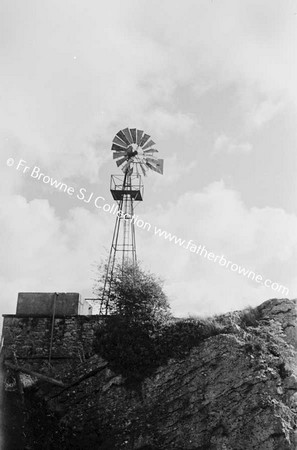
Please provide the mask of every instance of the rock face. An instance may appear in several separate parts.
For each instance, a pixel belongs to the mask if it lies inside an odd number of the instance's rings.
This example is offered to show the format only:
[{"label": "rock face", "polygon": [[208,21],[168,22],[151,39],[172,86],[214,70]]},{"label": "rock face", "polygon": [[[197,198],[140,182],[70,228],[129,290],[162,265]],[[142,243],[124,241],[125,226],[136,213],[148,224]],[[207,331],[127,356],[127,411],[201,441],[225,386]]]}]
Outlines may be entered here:
[{"label": "rock face", "polygon": [[40,408],[45,416],[50,418],[50,425],[41,429],[36,421],[36,432],[27,448],[70,449],[144,449],[249,450],[292,450],[297,448],[297,322],[296,301],[275,299],[265,302],[256,309],[259,317],[257,324],[243,324],[241,311],[227,314],[217,319],[225,323],[227,332],[207,338],[182,359],[168,361],[167,365],[158,368],[154,374],[145,380],[136,388],[127,387],[123,378],[111,372],[99,356],[93,356],[70,373],[64,381],[69,383],[84,375],[85,379],[67,389],[53,388],[46,392],[41,385],[34,394],[34,398],[45,399]]}]

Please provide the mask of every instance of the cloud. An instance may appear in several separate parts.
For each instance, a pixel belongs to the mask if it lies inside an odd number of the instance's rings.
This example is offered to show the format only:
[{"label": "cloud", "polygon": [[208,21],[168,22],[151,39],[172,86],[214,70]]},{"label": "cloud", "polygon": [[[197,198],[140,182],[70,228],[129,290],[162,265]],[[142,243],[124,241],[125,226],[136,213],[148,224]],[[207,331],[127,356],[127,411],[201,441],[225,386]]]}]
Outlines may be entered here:
[{"label": "cloud", "polygon": [[259,127],[266,123],[274,117],[281,109],[283,105],[284,104],[280,101],[275,100],[277,99],[266,99],[265,101],[259,102],[252,116],[253,121],[256,126]]},{"label": "cloud", "polygon": [[[226,188],[221,181],[210,185],[200,192],[188,192],[166,207],[160,207],[153,211],[148,211],[141,217],[153,226],[150,232],[136,228],[138,255],[145,265],[166,278],[165,287],[172,301],[172,306],[176,314],[197,313],[207,314],[243,307],[249,303],[255,304],[265,299],[279,294],[252,281],[228,270],[154,234],[153,229],[155,225],[187,241],[190,239],[218,255],[224,254],[226,258],[237,264],[253,270],[263,276],[290,288],[290,275],[288,268],[293,266],[297,252],[297,240],[296,236],[297,216],[286,214],[282,209],[266,208],[247,208],[236,191]],[[6,207],[1,213],[1,234],[3,241],[1,248],[1,258],[5,261],[1,280],[2,292],[8,292],[1,302],[5,312],[13,312],[17,291],[77,291],[89,297],[92,293],[94,263],[107,254],[115,217],[95,209],[87,210],[80,206],[71,209],[64,219],[59,218],[47,200],[34,200],[28,203],[21,195],[2,199]]]},{"label": "cloud", "polygon": [[[141,216],[141,210],[137,210],[137,214],[152,225],[150,232],[136,227],[138,256],[145,266],[166,278],[165,288],[170,296],[175,314],[199,313],[208,314],[243,307],[250,303],[256,304],[270,297],[282,295],[226,269],[163,238],[154,235],[154,225],[187,241],[192,239],[197,245],[201,244],[217,255],[224,254],[226,258],[290,289],[292,277],[291,270],[294,265],[297,252],[297,239],[296,235],[297,217],[275,208],[248,208],[243,202],[238,192],[228,188],[221,181],[208,185],[203,191],[185,193],[166,206],[147,211]],[[77,291],[88,297],[92,294],[95,263],[108,254],[115,217],[93,207],[89,209],[79,206],[71,208],[65,218],[60,218],[45,199],[28,201],[22,196],[1,197],[6,209],[1,209],[0,232],[2,237],[1,258],[5,262],[1,276],[1,288],[7,295],[3,296],[1,307],[4,313],[14,312],[17,291]]]},{"label": "cloud", "polygon": [[159,189],[166,186],[171,185],[180,181],[184,181],[191,172],[192,170],[196,168],[197,164],[196,160],[188,162],[184,162],[184,161],[180,154],[174,154],[166,158],[165,163],[166,176],[159,177],[155,177],[152,181],[155,189]]},{"label": "cloud", "polygon": [[[149,216],[154,218],[153,224],[185,240],[185,244],[191,239],[197,245],[204,245],[208,251],[218,255],[224,255],[226,259],[240,266],[253,271],[263,277],[290,289],[290,297],[294,296],[294,284],[292,280],[292,269],[297,252],[297,239],[296,234],[297,216],[276,208],[248,208],[242,200],[238,192],[226,187],[223,182],[215,182],[206,187],[203,191],[186,193],[163,209],[159,207],[154,212],[147,212],[145,219],[149,222]],[[157,236],[151,242],[141,234],[142,241],[137,247],[143,250],[146,263],[150,262],[152,268],[167,278],[166,288],[172,300],[172,305],[179,316],[186,313],[207,314],[242,308],[250,304],[256,305],[268,298],[280,297],[284,295],[281,291],[277,292],[229,270],[221,267],[217,264],[187,250],[181,246]]]},{"label": "cloud", "polygon": [[[0,119],[6,131],[20,141],[24,157],[37,156],[40,161],[53,166],[63,166],[70,177],[80,172],[94,181],[105,160],[98,154],[108,146],[115,130],[122,128],[124,123],[147,127],[159,133],[189,133],[195,122],[193,115],[175,110],[177,88],[189,87],[193,92],[209,91],[217,85],[236,83],[242,92],[259,93],[267,97],[259,101],[254,122],[259,125],[277,110],[271,99],[276,93],[285,101],[297,101],[296,88],[296,57],[292,54],[296,37],[296,21],[290,6],[285,7],[278,2],[198,2],[189,0],[186,5],[176,2],[139,2],[130,0],[124,3],[118,1],[77,3],[52,1],[42,5],[37,2],[28,5],[5,3],[2,7],[2,73],[1,80],[2,90]],[[91,164],[82,163],[84,159]]]},{"label": "cloud", "polygon": [[233,139],[223,134],[216,138],[214,145],[214,153],[217,154],[215,153],[243,154],[250,153],[252,149],[252,145],[249,143],[239,143],[237,142]]},{"label": "cloud", "polygon": [[59,218],[46,199],[28,201],[20,195],[0,198],[3,206],[0,213],[1,220],[0,231],[2,237],[1,252],[1,258],[5,263],[2,268],[1,279],[2,292],[6,292],[1,301],[2,312],[8,313],[14,311],[17,292],[28,291],[76,291],[90,295],[92,291],[93,266],[105,253],[105,243],[111,239],[109,231],[112,227],[112,217],[97,210],[91,212],[81,207],[72,208],[64,219]]},{"label": "cloud", "polygon": [[[79,4],[73,5],[67,2],[62,5],[55,1],[47,4],[46,13],[37,3],[34,7],[34,14],[29,14],[30,8],[3,6],[2,29],[7,35],[2,51],[3,69],[2,76],[2,98],[0,116],[5,132],[20,142],[23,158],[38,157],[37,161],[55,169],[64,168],[64,176],[84,175],[94,181],[106,159],[100,155],[109,147],[114,133],[128,124],[155,130],[157,134],[172,132],[187,132],[192,125],[193,119],[185,114],[169,110],[170,100],[175,88],[175,80],[167,76],[163,78],[162,73],[168,61],[165,50],[150,38],[140,33],[137,38],[129,32],[125,24],[134,7],[134,2],[129,2],[123,7],[121,3],[113,2],[101,6],[96,2],[91,2],[87,5]],[[16,32],[13,39],[4,24],[8,17],[15,25]]]},{"label": "cloud", "polygon": [[[297,101],[296,82],[297,74],[295,45],[297,33],[294,6],[275,0],[255,1],[172,2],[168,0],[144,2],[130,0],[102,2],[34,1],[29,4],[22,2],[4,2],[1,8],[1,96],[0,119],[2,199],[1,212],[2,259],[5,263],[1,281],[2,292],[6,292],[5,312],[13,312],[16,293],[22,290],[77,290],[87,294],[90,290],[90,268],[109,245],[114,218],[61,201],[26,198],[27,181],[20,174],[7,168],[4,163],[8,157],[22,158],[41,167],[57,179],[72,178],[77,185],[85,178],[94,183],[105,178],[107,161],[110,157],[110,142],[117,131],[126,126],[136,126],[149,132],[160,145],[160,156],[166,158],[165,166],[168,176],[155,182],[172,187],[170,202],[161,191],[157,206],[148,202],[145,219],[183,237],[201,242],[217,253],[222,252],[234,261],[262,272],[293,289],[296,283],[292,270],[296,248],[296,217],[281,209],[248,207],[236,190],[229,189],[222,182],[208,183],[213,174],[206,164],[208,153],[196,149],[210,148],[213,136],[217,136],[214,152],[225,154],[250,153],[251,143],[236,138],[243,135],[252,142],[248,133],[258,132],[289,104],[296,109]],[[146,264],[167,277],[166,288],[174,300],[176,311],[214,312],[265,299],[275,293],[199,258],[142,230],[137,230],[138,249]],[[247,125],[244,135],[233,122],[228,97],[222,107],[225,112],[211,123],[213,133],[199,123],[211,96],[214,109],[218,99],[217,92],[228,88],[236,97],[236,112]],[[205,190],[186,183],[197,159],[206,174]],[[222,128],[223,114],[230,115],[232,126]],[[193,189],[181,196],[177,185],[183,176],[183,189]],[[47,195],[36,190],[29,198]],[[258,204],[256,192],[249,204]],[[63,209],[63,218],[58,215],[58,208]],[[183,154],[182,165],[176,155]],[[262,167],[267,170],[267,158]]]},{"label": "cloud", "polygon": [[195,118],[191,115],[184,114],[179,112],[175,113],[170,113],[165,110],[155,109],[149,115],[145,120],[147,123],[147,128],[154,130],[157,136],[163,137],[171,133],[177,134],[177,135],[190,133],[195,124]]}]

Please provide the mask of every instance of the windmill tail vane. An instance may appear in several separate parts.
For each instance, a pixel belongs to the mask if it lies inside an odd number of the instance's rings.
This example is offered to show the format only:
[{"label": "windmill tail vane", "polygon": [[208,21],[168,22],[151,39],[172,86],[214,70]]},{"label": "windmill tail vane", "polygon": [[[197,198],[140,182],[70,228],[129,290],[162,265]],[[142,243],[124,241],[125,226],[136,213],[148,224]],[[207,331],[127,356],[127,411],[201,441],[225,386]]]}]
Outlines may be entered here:
[{"label": "windmill tail vane", "polygon": [[119,209],[123,214],[117,215],[116,218],[110,251],[107,266],[100,305],[100,314],[109,314],[109,302],[114,271],[116,262],[121,261],[122,267],[129,261],[135,267],[137,263],[136,246],[134,220],[134,202],[143,200],[143,185],[141,175],[145,176],[151,170],[163,175],[164,164],[164,160],[156,157],[158,151],[155,147],[155,143],[148,134],[141,130],[134,128],[126,128],[119,131],[113,139],[111,148],[116,165],[122,170],[123,175],[111,175],[110,190],[114,200],[117,202]]}]

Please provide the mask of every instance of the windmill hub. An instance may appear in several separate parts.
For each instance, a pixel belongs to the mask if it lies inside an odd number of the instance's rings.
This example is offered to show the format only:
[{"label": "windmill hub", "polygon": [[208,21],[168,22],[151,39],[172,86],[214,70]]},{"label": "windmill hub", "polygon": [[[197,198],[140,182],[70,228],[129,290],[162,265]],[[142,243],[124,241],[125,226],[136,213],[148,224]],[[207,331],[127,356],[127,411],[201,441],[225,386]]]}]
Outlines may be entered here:
[{"label": "windmill hub", "polygon": [[130,159],[137,155],[138,155],[138,151],[135,149],[139,147],[138,146],[134,144],[135,145],[131,145],[127,150],[127,155],[128,159]]}]

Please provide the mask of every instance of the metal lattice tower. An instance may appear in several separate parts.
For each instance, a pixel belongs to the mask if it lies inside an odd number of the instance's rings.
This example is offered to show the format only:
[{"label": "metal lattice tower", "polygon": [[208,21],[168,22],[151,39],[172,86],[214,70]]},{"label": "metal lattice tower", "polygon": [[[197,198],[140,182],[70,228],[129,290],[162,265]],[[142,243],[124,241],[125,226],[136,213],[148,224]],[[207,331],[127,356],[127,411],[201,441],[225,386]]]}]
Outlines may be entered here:
[{"label": "metal lattice tower", "polygon": [[108,314],[109,310],[109,302],[114,271],[115,263],[120,260],[123,267],[128,260],[135,266],[137,262],[135,231],[134,202],[143,200],[143,187],[140,172],[145,176],[148,170],[152,170],[163,175],[163,159],[158,159],[153,155],[159,151],[154,148],[155,142],[151,140],[149,135],[145,134],[142,130],[126,128],[118,132],[114,138],[111,149],[113,152],[113,157],[116,161],[117,166],[122,168],[124,175],[111,175],[110,191],[113,197],[117,202],[118,208],[109,256],[101,300],[100,313]]}]

